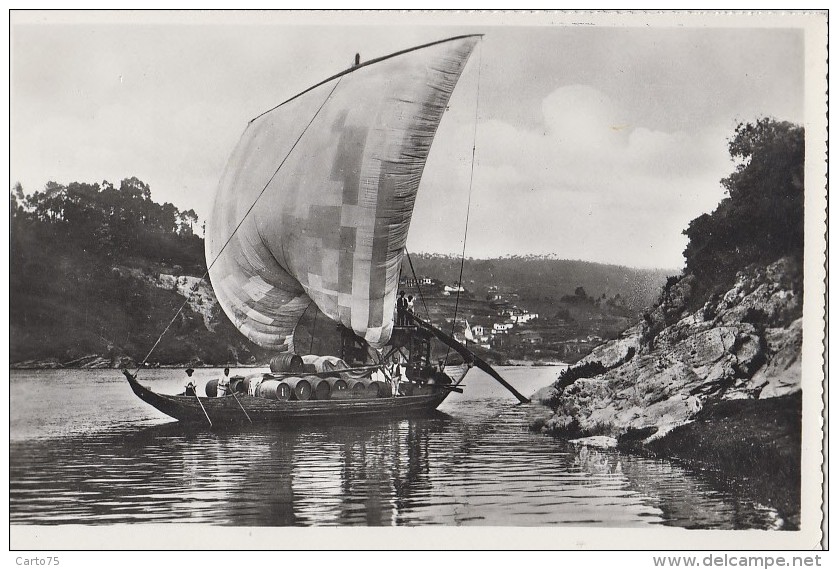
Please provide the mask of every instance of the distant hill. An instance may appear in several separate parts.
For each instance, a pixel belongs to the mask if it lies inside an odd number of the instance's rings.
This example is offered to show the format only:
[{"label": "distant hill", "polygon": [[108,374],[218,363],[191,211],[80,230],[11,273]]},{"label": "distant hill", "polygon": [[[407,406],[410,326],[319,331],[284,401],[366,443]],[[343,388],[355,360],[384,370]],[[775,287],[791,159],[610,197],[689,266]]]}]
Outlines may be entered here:
[{"label": "distant hill", "polygon": [[[402,265],[402,288],[416,297],[416,311],[421,315],[429,315],[432,321],[450,327],[463,339],[466,325],[483,327],[486,339],[476,338],[471,347],[478,352],[485,348],[484,358],[494,362],[535,361],[552,361],[575,362],[604,340],[613,338],[640,319],[642,309],[659,296],[668,276],[677,271],[639,269],[572,260],[560,260],[542,256],[508,257],[483,260],[466,258],[463,269],[463,289],[458,302],[456,291],[445,292],[445,285],[451,290],[459,278],[460,258],[431,254],[410,254],[418,279],[425,278],[425,284],[414,285],[409,260]],[[500,336],[488,334],[496,326],[507,326],[511,323],[513,327]],[[456,311],[457,324],[451,324]]]},{"label": "distant hill", "polygon": [[[10,358],[14,366],[121,366],[142,361],[182,304],[187,302],[148,361],[163,364],[265,363],[271,354],[250,342],[235,329],[217,303],[209,281],[197,279],[205,272],[203,239],[193,230],[198,218],[193,211],[180,211],[172,205],[152,202],[148,186],[134,177],[118,184],[49,183],[44,190],[26,196],[18,185],[10,197],[11,231],[11,327]],[[571,354],[552,345],[594,335],[609,339],[638,319],[640,309],[657,297],[670,271],[636,269],[602,264],[537,257],[507,257],[487,260],[466,259],[463,277],[465,289],[458,308],[458,322],[492,326],[503,307],[519,306],[542,317],[522,329],[542,338],[544,357],[576,359],[591,346],[576,341]],[[417,272],[443,283],[454,283],[459,275],[460,259],[446,256],[415,254],[411,257]],[[452,318],[457,296],[445,295],[441,287],[426,288],[424,300],[437,323]],[[511,357],[531,357],[516,338],[485,352],[491,360],[502,361]],[[409,276],[408,263],[404,263],[403,276]]]},{"label": "distant hill", "polygon": [[[657,299],[668,276],[680,274],[680,269],[641,269],[576,260],[563,260],[542,256],[511,256],[489,259],[466,258],[463,271],[463,286],[478,296],[484,297],[492,286],[502,291],[513,290],[536,311],[549,312],[551,306],[564,295],[573,295],[577,287],[583,287],[589,296],[598,298],[604,295],[611,297],[619,294],[627,308],[638,313]],[[451,284],[458,280],[460,269],[460,257],[418,253],[411,256],[417,276],[433,277]],[[410,266],[405,261],[402,268],[402,275],[410,275]]]}]

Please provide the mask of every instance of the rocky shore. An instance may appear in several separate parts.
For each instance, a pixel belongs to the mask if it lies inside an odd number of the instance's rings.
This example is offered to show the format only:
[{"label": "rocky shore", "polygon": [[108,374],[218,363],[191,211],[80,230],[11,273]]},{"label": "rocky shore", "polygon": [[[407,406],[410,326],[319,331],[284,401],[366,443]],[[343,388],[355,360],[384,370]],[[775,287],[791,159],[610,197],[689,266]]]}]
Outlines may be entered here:
[{"label": "rocky shore", "polygon": [[132,358],[125,356],[111,357],[95,354],[91,354],[65,362],[61,362],[58,358],[36,359],[28,360],[12,363],[11,368],[14,369],[105,369],[109,368],[118,369],[135,367],[136,365]]},{"label": "rocky shore", "polygon": [[781,510],[793,527],[799,515],[802,312],[802,291],[798,290],[800,270],[790,258],[784,258],[765,267],[753,267],[740,273],[731,289],[713,295],[696,308],[696,280],[692,275],[668,282],[659,303],[641,321],[614,340],[600,346],[547,387],[538,392],[535,397],[554,411],[549,417],[533,422],[532,429],[571,439],[592,438],[588,444],[611,445],[631,451],[669,457],[748,486],[758,498]]}]

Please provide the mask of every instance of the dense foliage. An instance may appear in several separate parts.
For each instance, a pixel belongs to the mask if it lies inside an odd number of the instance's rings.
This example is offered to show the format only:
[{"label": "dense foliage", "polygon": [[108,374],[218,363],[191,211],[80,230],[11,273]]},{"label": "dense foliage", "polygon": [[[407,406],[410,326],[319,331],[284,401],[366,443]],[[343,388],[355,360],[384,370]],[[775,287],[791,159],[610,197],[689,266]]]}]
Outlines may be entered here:
[{"label": "dense foliage", "polygon": [[158,204],[151,199],[149,186],[135,177],[123,179],[118,188],[107,181],[93,184],[74,182],[66,186],[55,182],[47,183],[44,190],[26,196],[18,183],[11,197],[12,237],[20,236],[21,232],[34,231],[44,240],[102,255],[110,259],[136,257],[180,265],[195,272],[203,272],[203,240],[194,233],[198,218],[194,210],[180,211],[171,203]]},{"label": "dense foliage", "polygon": [[696,276],[700,284],[730,285],[738,272],[753,263],[766,264],[786,255],[802,261],[804,229],[804,174],[805,140],[803,128],[790,123],[764,118],[753,123],[740,124],[729,142],[729,153],[737,164],[734,173],[721,181],[728,194],[711,214],[705,214],[693,220],[684,233],[690,239],[685,252],[686,272]]},{"label": "dense foliage", "polygon": [[[170,203],[158,204],[151,199],[149,186],[136,178],[123,179],[118,187],[106,182],[100,184],[72,183],[67,186],[50,181],[43,190],[26,196],[19,184],[14,186],[10,201],[11,241],[10,278],[11,362],[52,359],[64,365],[87,355],[141,360],[185,300],[176,292],[160,288],[156,282],[161,273],[200,276],[205,270],[203,239],[194,233],[198,219],[193,210],[180,211]],[[206,363],[248,361],[257,349],[245,340],[219,310],[213,333],[206,328],[202,317],[186,306],[151,357],[151,362],[178,363],[201,360]]]}]

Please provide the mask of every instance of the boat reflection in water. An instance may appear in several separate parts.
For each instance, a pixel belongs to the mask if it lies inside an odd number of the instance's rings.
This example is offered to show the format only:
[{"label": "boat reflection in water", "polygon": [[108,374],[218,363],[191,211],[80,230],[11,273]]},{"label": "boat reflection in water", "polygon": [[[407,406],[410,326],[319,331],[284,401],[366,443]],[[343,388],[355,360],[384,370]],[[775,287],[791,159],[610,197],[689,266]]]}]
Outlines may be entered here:
[{"label": "boat reflection in water", "polygon": [[296,427],[252,426],[214,432],[171,424],[146,428],[138,432],[123,431],[12,444],[10,512],[12,523],[54,524],[174,521],[251,526],[363,525],[534,525],[557,524],[611,526],[675,525],[696,528],[776,528],[776,514],[730,492],[720,491],[673,464],[604,451],[579,460],[580,449],[524,430],[519,408],[473,424],[439,413],[429,418]]},{"label": "boat reflection in water", "polygon": [[412,496],[425,496],[429,489],[427,474],[429,470],[428,433],[433,427],[426,422],[404,420],[399,422],[390,422],[360,438],[359,426],[344,426],[317,435],[314,442],[296,440],[298,445],[317,444],[325,452],[316,456],[304,452],[295,454],[290,475],[290,501],[294,503],[294,512],[299,522],[306,524],[341,524],[347,522],[374,526],[402,524],[404,518],[401,513],[410,508]]},{"label": "boat reflection in water", "polygon": [[[434,415],[410,419],[288,425],[248,425],[220,430],[171,422],[147,407],[139,407],[117,371],[22,371],[11,374],[10,515],[11,524],[98,524],[152,522],[201,523],[242,526],[377,525],[490,525],[503,526],[578,525],[612,527],[677,526],[691,528],[776,528],[782,524],[775,511],[760,506],[736,489],[727,488],[667,461],[583,448],[527,430],[534,404],[518,406],[502,387],[474,371],[465,394],[453,394]],[[530,393],[556,375],[554,369],[504,368],[503,375]],[[168,371],[147,371],[149,382],[162,392],[175,393],[180,387]],[[208,369],[195,372],[203,382],[221,372]]]},{"label": "boat reflection in water", "polygon": [[[368,422],[300,428],[259,427],[216,435],[214,443],[207,445],[207,451],[216,448],[212,471],[225,474],[228,501],[224,508],[231,523],[242,525],[269,525],[273,526],[358,524],[373,526],[405,524],[405,511],[415,510],[431,492],[429,478],[430,434],[443,428],[448,420],[441,413],[438,418],[379,422],[372,425]],[[235,459],[230,463],[232,446]]]}]

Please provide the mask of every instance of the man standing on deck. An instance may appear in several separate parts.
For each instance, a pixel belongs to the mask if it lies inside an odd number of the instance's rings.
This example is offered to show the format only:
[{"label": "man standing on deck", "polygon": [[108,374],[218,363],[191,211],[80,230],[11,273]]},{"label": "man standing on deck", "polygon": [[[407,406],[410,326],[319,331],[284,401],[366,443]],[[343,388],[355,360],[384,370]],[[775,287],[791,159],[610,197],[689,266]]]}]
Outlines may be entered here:
[{"label": "man standing on deck", "polygon": [[406,317],[408,305],[408,301],[404,297],[405,293],[403,290],[399,292],[399,297],[396,303],[397,314],[396,323],[397,326],[405,326],[406,324],[407,317]]},{"label": "man standing on deck", "polygon": [[218,381],[217,388],[217,397],[222,397],[227,395],[230,393],[229,384],[229,368],[225,367],[224,372],[224,376]]},{"label": "man standing on deck", "polygon": [[401,369],[400,364],[396,364],[393,375],[392,380],[392,395],[395,397],[399,395],[399,384],[401,380]]}]

